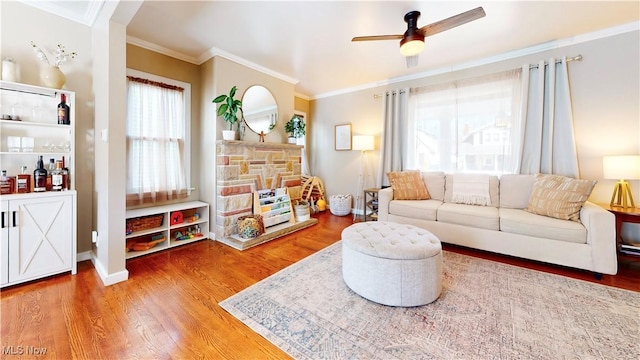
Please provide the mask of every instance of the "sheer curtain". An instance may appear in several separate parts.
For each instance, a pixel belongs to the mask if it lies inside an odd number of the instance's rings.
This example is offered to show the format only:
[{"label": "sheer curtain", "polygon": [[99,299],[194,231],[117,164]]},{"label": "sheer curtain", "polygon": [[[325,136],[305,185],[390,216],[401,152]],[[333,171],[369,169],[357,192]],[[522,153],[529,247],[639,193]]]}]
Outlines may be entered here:
[{"label": "sheer curtain", "polygon": [[523,65],[523,98],[522,115],[526,120],[521,135],[522,141],[521,160],[518,172],[524,174],[545,173],[562,175],[579,178],[579,170],[574,132],[570,90],[566,57],[558,61],[552,57],[547,64],[542,60],[537,66]]},{"label": "sheer curtain", "polygon": [[478,172],[498,174],[515,172],[519,158],[521,123],[520,112],[521,90],[521,68],[446,83],[412,89],[409,109],[409,135],[406,142],[407,152],[405,166],[426,171],[463,172]]},{"label": "sheer curtain", "polygon": [[188,194],[185,171],[185,108],[183,88],[148,80],[128,76],[127,113],[127,206],[185,198]]},{"label": "sheer curtain", "polygon": [[409,88],[390,91],[386,93],[384,97],[383,110],[383,129],[380,140],[380,166],[378,167],[377,186],[390,186],[386,174],[388,171],[398,171],[403,169],[403,155],[406,154],[406,147],[403,146],[403,141],[407,140],[407,114],[408,108]]}]

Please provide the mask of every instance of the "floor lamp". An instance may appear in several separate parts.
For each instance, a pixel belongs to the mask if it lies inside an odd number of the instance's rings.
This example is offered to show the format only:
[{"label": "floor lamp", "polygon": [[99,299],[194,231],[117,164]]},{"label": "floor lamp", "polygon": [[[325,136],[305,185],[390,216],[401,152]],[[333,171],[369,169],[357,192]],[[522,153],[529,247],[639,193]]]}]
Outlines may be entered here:
[{"label": "floor lamp", "polygon": [[364,204],[364,191],[367,179],[369,176],[373,177],[371,172],[372,170],[368,163],[368,156],[367,151],[374,150],[374,136],[370,135],[356,135],[352,137],[352,150],[358,150],[361,152],[360,157],[360,168],[358,186],[358,190],[356,198],[356,212],[355,210],[353,219],[355,220],[357,215],[357,210],[362,209],[364,217],[366,216],[365,212],[366,210]]},{"label": "floor lamp", "polygon": [[635,205],[630,185],[626,180],[636,179],[640,179],[640,155],[626,155],[622,156],[603,156],[603,174],[605,179],[614,179],[619,180],[615,185],[613,194],[611,199],[610,206],[627,208],[628,207],[634,208]]}]

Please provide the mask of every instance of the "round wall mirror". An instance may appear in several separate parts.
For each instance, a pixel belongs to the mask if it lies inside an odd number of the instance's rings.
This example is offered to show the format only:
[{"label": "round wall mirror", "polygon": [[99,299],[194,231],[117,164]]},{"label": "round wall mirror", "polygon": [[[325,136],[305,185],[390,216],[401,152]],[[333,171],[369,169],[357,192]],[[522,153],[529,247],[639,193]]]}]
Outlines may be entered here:
[{"label": "round wall mirror", "polygon": [[248,88],[245,92],[242,98],[242,115],[245,122],[252,131],[258,134],[262,133],[267,134],[274,128],[278,118],[278,108],[274,97],[268,89],[259,85],[255,85]]}]

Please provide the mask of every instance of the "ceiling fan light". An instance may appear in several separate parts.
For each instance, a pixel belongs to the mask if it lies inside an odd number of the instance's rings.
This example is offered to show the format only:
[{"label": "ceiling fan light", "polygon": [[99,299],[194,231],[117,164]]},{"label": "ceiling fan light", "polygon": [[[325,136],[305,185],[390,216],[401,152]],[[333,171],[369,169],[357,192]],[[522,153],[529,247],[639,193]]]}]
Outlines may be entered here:
[{"label": "ceiling fan light", "polygon": [[418,54],[423,51],[425,45],[423,39],[406,39],[401,41],[400,52],[403,56],[413,56]]}]

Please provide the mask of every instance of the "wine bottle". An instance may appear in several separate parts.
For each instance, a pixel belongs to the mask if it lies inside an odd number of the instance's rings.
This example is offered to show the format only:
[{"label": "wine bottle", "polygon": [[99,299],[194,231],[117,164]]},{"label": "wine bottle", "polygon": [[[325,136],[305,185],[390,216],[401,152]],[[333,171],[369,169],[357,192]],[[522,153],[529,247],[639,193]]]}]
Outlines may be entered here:
[{"label": "wine bottle", "polygon": [[62,160],[62,164],[63,180],[65,189],[62,190],[71,190],[71,182],[69,170],[65,163],[65,157],[63,156],[61,162]]},{"label": "wine bottle", "polygon": [[52,190],[55,191],[62,191],[63,189],[67,190],[63,186],[65,185],[63,179],[62,162],[57,160],[55,169],[53,170],[51,174],[52,184]]},{"label": "wine bottle", "polygon": [[61,101],[58,105],[57,108],[58,120],[58,124],[65,125],[70,125],[70,108],[66,103],[66,96],[65,94],[61,94]]},{"label": "wine bottle", "polygon": [[44,167],[43,157],[44,156],[40,155],[36,167],[34,171],[34,192],[42,192],[46,191],[47,171]]},{"label": "wine bottle", "polygon": [[55,163],[55,159],[51,158],[50,158],[47,166],[46,169],[48,173],[47,175],[46,188],[47,192],[52,190],[52,174],[56,167]]}]

